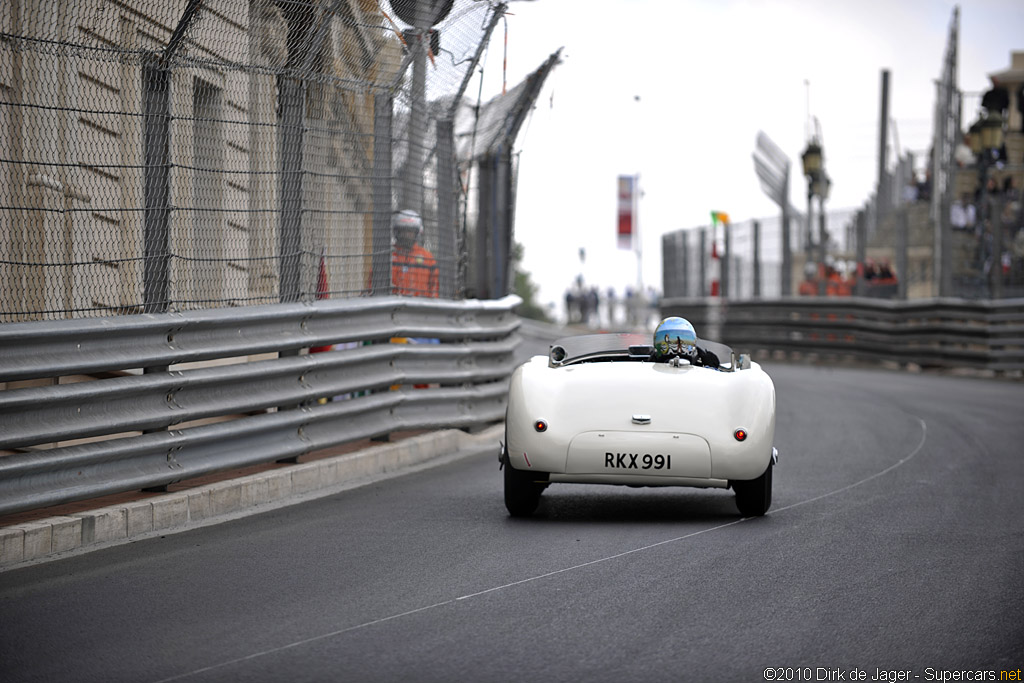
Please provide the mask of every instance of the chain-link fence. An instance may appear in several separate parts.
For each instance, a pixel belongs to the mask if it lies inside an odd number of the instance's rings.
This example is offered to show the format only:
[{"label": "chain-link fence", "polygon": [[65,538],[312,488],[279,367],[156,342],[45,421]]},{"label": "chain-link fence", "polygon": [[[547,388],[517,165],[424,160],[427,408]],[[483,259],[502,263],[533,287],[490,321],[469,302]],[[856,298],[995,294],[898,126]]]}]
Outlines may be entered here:
[{"label": "chain-link fence", "polygon": [[[703,227],[674,231],[662,237],[663,275],[663,295],[668,298],[709,297],[714,289],[728,298],[737,299],[755,298],[776,299],[782,296],[783,258],[782,221],[780,215],[731,223],[725,227]],[[826,215],[825,226],[828,251],[827,263],[846,279],[853,275],[855,265],[852,260],[853,230],[857,216],[855,211],[844,209],[829,209]],[[795,291],[804,279],[806,264],[816,262],[820,227],[816,214],[813,234],[809,233],[804,215],[790,217],[791,280]]]},{"label": "chain-link fence", "polygon": [[459,103],[504,4],[475,0],[83,0],[13,0],[0,5],[0,322],[208,308],[391,292],[391,214],[398,209],[416,210],[423,218],[422,246],[433,253],[442,298],[462,296],[459,170],[452,123]]},{"label": "chain-link fence", "polygon": [[[936,90],[934,128],[924,173],[914,174],[915,159],[909,154],[898,159],[894,172],[886,173],[879,193],[884,200],[873,198],[864,208],[874,216],[869,223],[876,228],[868,242],[868,256],[894,259],[900,280],[900,295],[911,299],[937,296],[976,299],[1019,297],[1024,295],[1024,211],[1019,197],[1024,174],[1024,135],[1020,103],[1024,89],[1018,90],[1016,112],[1006,85],[993,78],[993,88],[980,97],[980,114],[999,129],[1004,143],[997,149],[982,150],[980,130],[966,130],[963,121],[964,105],[969,96],[958,87],[960,9],[953,9]],[[1003,97],[988,98],[1002,89]]]},{"label": "chain-link fence", "polygon": [[[912,152],[899,152],[893,163],[888,163],[887,107],[888,73],[883,71],[880,177],[876,190],[858,210],[828,210],[825,267],[820,269],[818,212],[809,231],[806,221],[794,220],[790,227],[793,295],[850,295],[907,299],[942,297],[994,299],[1024,296],[1024,208],[1020,188],[1024,186],[1024,88],[1020,75],[1024,67],[1024,52],[1013,52],[1011,68],[993,76],[993,88],[981,95],[979,121],[966,132],[961,124],[964,94],[958,87],[959,9],[954,8],[936,90],[933,136],[922,165]],[[720,229],[713,245],[710,227],[666,234],[663,240],[665,297],[698,297],[711,295],[714,287],[728,298],[777,298],[782,290],[780,221],[765,219],[729,225],[729,243]],[[779,204],[789,191],[780,168],[789,161],[761,134],[755,156],[755,169],[765,191]],[[998,128],[1002,142],[984,150],[982,129]]]}]

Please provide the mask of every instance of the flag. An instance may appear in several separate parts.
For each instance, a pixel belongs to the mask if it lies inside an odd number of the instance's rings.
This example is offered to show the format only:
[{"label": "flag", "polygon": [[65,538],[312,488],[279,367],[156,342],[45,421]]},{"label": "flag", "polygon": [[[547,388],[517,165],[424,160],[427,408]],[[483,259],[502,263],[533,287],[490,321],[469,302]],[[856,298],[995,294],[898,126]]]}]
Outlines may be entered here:
[{"label": "flag", "polygon": [[720,223],[727,228],[729,224],[729,217],[726,212],[712,211],[710,212],[712,223],[712,259],[718,259],[717,238],[717,225]]},{"label": "flag", "polygon": [[636,176],[619,175],[618,180],[618,224],[617,229],[618,247],[624,249],[632,249],[635,230],[636,208]]}]

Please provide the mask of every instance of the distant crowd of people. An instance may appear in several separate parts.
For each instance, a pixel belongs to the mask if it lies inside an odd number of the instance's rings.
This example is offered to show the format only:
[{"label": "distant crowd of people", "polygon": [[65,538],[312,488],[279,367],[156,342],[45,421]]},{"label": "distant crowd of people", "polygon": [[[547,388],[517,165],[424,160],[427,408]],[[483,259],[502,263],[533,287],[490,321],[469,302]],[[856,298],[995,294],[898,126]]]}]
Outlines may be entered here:
[{"label": "distant crowd of people", "polygon": [[[1024,203],[1014,175],[1006,175],[1001,182],[993,177],[989,178],[984,192],[964,193],[950,206],[950,220],[953,230],[971,235],[975,240],[975,248],[970,258],[983,283],[989,283],[993,274],[1001,278],[1004,286],[1024,287]],[[1001,249],[997,245],[996,230],[997,225],[1002,227]]]},{"label": "distant crowd of people", "polygon": [[865,296],[886,296],[895,295],[895,286],[899,282],[889,260],[876,261],[868,258],[860,269],[855,262],[826,263],[823,270],[816,264],[812,263],[805,268],[805,278],[798,288],[798,294],[802,296],[821,296],[820,279],[824,276],[826,296],[852,296],[856,293],[858,278],[862,278],[867,287],[861,294]]},{"label": "distant crowd of people", "polygon": [[620,297],[612,286],[602,293],[598,287],[585,285],[581,277],[577,277],[576,281],[565,293],[565,311],[568,324],[583,325],[594,329],[619,327],[642,328],[646,329],[653,317],[656,317],[659,297],[658,293],[652,286],[638,293],[636,289],[630,286],[625,287],[624,294]]},{"label": "distant crowd of people", "polygon": [[866,281],[874,283],[884,283],[888,284],[896,281],[896,276],[889,261],[885,260],[878,262],[868,259],[865,263],[864,272],[863,276]]},{"label": "distant crowd of people", "polygon": [[927,169],[923,175],[917,175],[904,187],[903,194],[903,201],[908,203],[917,202],[927,202],[931,200],[932,190],[932,183],[931,170]]},{"label": "distant crowd of people", "polygon": [[[993,210],[997,208],[1004,229],[1021,227],[1020,223],[1021,193],[1013,175],[1006,175],[1001,184],[994,176],[988,179],[984,198],[988,209],[986,216],[989,223],[994,216]],[[951,226],[956,230],[975,232],[980,235],[989,225],[983,225],[979,220],[978,208],[982,200],[982,194],[979,189],[972,194],[967,192],[963,193],[951,204],[950,215]]]},{"label": "distant crowd of people", "polygon": [[[998,148],[978,151],[976,144],[972,150],[972,136],[978,133],[967,131],[954,149],[954,159],[960,174],[976,172],[985,177],[984,185],[979,184],[972,192],[963,192],[953,200],[949,208],[949,220],[952,228],[958,236],[953,243],[961,245],[955,256],[954,271],[961,273],[960,278],[968,278],[982,295],[995,283],[994,277],[1001,278],[1002,286],[1019,288],[1024,294],[1024,206],[1018,173],[1013,172],[1024,160],[1024,156],[1015,151],[1016,158],[1010,159],[1005,140]],[[904,202],[929,201],[932,197],[931,174],[927,172],[922,176],[917,176],[901,191]],[[986,110],[1006,112],[1007,100],[1005,89],[995,88],[985,94],[983,104]],[[1024,88],[1021,88],[1018,105],[1024,109]],[[963,250],[964,241],[973,243],[973,249]]]}]

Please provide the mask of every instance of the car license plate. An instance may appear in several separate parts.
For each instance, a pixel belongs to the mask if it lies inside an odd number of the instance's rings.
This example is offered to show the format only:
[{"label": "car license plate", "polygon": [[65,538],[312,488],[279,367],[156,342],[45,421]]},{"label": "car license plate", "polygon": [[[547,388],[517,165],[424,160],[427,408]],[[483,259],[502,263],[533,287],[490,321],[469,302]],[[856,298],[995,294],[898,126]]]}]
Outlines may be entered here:
[{"label": "car license plate", "polygon": [[671,470],[672,455],[659,453],[619,452],[605,451],[604,456],[604,468],[615,470],[634,470],[638,471],[655,470]]},{"label": "car license plate", "polygon": [[709,478],[711,473],[711,456],[709,444],[702,438],[692,434],[625,431],[583,432],[572,439],[568,450],[565,472],[571,474],[601,474],[627,477],[634,476]]}]

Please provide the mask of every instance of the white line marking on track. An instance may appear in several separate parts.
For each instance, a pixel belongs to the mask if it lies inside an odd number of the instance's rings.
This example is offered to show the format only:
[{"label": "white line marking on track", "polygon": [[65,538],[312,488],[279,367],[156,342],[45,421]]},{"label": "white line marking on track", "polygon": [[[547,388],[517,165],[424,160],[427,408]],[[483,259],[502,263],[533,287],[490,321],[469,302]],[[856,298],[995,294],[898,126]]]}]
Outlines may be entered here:
[{"label": "white line marking on track", "polygon": [[[739,524],[754,518],[742,518],[737,520],[605,557],[498,586],[445,601],[384,617],[287,644],[159,680],[155,683],[167,683],[187,678],[322,640],[427,611],[491,593],[581,569],[684,540]],[[830,492],[774,510],[769,513],[773,515],[843,493],[882,476],[900,467],[917,455],[924,446],[927,435],[927,425],[923,419],[915,417],[921,428],[921,439],[912,451],[894,464],[861,480]]]},{"label": "white line marking on track", "polygon": [[927,433],[927,426],[925,421],[921,418],[915,417],[921,428],[921,439],[915,448],[907,455],[900,460],[886,468],[857,482],[848,485],[839,489],[799,502],[780,508],[774,511],[775,514],[833,496],[845,492],[884,475],[900,467],[918,454],[925,444]]},{"label": "white line marking on track", "polygon": [[165,683],[180,680],[233,665],[253,660],[258,658],[354,631],[454,603],[453,599],[396,614],[304,639],[292,642],[287,644],[223,662],[159,680],[155,683]]}]

